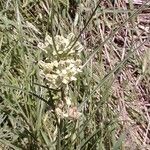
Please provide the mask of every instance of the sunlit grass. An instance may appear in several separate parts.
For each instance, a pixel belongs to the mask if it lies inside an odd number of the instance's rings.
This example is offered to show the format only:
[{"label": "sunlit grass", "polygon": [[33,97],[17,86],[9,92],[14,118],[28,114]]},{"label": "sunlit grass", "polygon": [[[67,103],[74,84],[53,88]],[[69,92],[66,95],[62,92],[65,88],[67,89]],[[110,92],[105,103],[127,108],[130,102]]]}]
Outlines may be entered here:
[{"label": "sunlit grass", "polygon": [[[149,120],[147,103],[149,98],[149,74],[149,48],[145,46],[148,40],[142,40],[143,34],[148,37],[148,33],[139,29],[137,19],[139,13],[146,8],[144,4],[137,10],[133,7],[128,9],[124,2],[117,2],[114,8],[111,2],[104,3],[97,0],[93,1],[86,0],[74,2],[69,5],[69,1],[50,1],[44,0],[38,1],[22,1],[12,0],[14,1],[1,0],[0,3],[0,97],[0,149],[41,149],[58,150],[62,149],[67,150],[89,150],[130,149],[132,148],[137,149],[148,148],[148,140]],[[45,43],[45,38],[48,34],[52,38],[53,48],[57,51],[57,44],[55,38],[56,34],[67,38],[68,34],[73,32],[76,37],[72,43],[70,50],[75,46],[78,41],[82,44],[84,48],[80,54],[83,70],[76,77],[76,81],[67,82],[67,95],[71,101],[71,110],[66,104],[64,97],[64,88],[61,86],[57,89],[47,85],[40,75],[39,60],[47,61],[47,56],[52,57],[53,55],[44,53],[39,47],[39,43]],[[80,117],[63,117],[59,116],[56,110],[63,103],[65,111],[71,114],[76,112],[80,113]]]}]

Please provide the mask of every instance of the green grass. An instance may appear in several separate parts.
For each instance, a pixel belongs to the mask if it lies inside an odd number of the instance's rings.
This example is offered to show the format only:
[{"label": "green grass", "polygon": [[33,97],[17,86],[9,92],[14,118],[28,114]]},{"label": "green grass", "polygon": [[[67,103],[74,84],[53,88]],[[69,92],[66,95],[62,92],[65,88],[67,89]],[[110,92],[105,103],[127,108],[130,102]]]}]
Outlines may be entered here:
[{"label": "green grass", "polygon": [[[109,150],[144,149],[149,149],[149,117],[148,108],[150,85],[150,69],[149,65],[150,57],[150,52],[146,44],[149,34],[145,31],[141,31],[139,27],[140,23],[137,22],[138,14],[147,7],[144,4],[136,10],[132,4],[132,8],[128,7],[125,3],[116,2],[115,9],[108,0],[104,5],[103,1],[93,0],[74,0],[69,6],[69,1],[57,0],[53,1],[43,0],[11,0],[1,0],[0,3],[0,126],[0,149],[29,150],[48,150]],[[55,43],[55,35],[61,35],[65,37],[72,31],[76,36],[73,43],[80,41],[84,47],[81,57],[84,66],[82,73],[78,74],[77,81],[73,82],[69,84],[69,95],[74,106],[82,113],[81,117],[77,119],[63,118],[59,118],[55,111],[59,102],[54,100],[53,96],[57,95],[57,91],[48,88],[39,76],[39,70],[38,61],[44,59],[44,54],[38,47],[38,43],[44,41],[46,35],[50,35]]]}]

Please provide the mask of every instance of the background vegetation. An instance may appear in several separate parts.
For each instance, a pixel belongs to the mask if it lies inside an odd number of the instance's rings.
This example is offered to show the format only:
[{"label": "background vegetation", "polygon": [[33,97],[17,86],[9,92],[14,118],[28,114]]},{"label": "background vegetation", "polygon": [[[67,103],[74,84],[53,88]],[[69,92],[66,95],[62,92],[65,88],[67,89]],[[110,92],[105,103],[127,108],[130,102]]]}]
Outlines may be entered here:
[{"label": "background vegetation", "polygon": [[[149,149],[150,127],[149,111],[150,91],[150,63],[149,23],[141,19],[141,15],[149,10],[148,0],[141,4],[136,6],[131,0],[128,4],[124,0],[118,1],[90,0],[57,0],[0,0],[0,127],[0,149],[29,150],[43,149],[56,150],[62,149],[67,150],[110,150],[129,149],[134,150]],[[72,102],[78,109],[82,115],[77,119],[64,118],[59,121],[57,116],[53,111],[53,104],[57,107],[52,101],[50,95],[51,90],[44,86],[44,84],[39,75],[39,70],[38,61],[42,59],[41,51],[37,46],[39,42],[44,42],[45,36],[48,35],[52,36],[59,35],[66,37],[72,31],[84,47],[82,54],[83,72],[78,75],[77,81],[69,84],[69,94]]]}]

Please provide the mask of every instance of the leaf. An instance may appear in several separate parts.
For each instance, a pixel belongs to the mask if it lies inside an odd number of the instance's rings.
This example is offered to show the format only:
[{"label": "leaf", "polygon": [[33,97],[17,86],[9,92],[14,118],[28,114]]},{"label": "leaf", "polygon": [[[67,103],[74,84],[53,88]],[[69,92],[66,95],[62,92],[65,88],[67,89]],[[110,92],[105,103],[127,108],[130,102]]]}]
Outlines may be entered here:
[{"label": "leaf", "polygon": [[114,143],[113,150],[119,150],[121,148],[122,144],[122,143],[124,140],[126,136],[125,132],[124,134],[123,132],[121,135],[115,144]]}]

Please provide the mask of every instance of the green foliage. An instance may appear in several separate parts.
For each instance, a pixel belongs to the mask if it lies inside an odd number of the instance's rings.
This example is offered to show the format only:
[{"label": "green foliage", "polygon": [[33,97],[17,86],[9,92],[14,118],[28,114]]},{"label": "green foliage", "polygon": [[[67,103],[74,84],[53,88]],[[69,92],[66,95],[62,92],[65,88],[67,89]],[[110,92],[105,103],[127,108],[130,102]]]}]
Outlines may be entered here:
[{"label": "green foliage", "polygon": [[[30,150],[59,150],[63,149],[68,150],[106,150],[115,149],[113,150],[132,148],[127,146],[134,144],[137,149],[147,146],[146,139],[139,139],[139,132],[134,130],[134,135],[132,129],[134,125],[138,125],[142,128],[146,128],[148,121],[146,116],[138,105],[139,96],[147,95],[148,88],[149,72],[144,69],[150,67],[147,65],[148,59],[145,55],[149,52],[141,57],[136,53],[147,41],[141,42],[137,47],[135,43],[130,40],[134,37],[131,32],[139,33],[135,29],[131,28],[131,24],[138,14],[145,6],[143,5],[137,10],[122,10],[118,5],[118,8],[108,10],[99,0],[82,0],[78,1],[60,0],[53,0],[49,1],[45,0],[11,0],[1,0],[0,3],[0,127],[0,149]],[[82,72],[78,74],[77,80],[69,83],[68,90],[68,94],[75,110],[82,114],[79,118],[62,118],[55,112],[61,100],[56,97],[58,92],[61,93],[63,101],[63,88],[59,89],[49,88],[41,78],[39,74],[40,69],[38,65],[38,61],[47,59],[44,52],[38,46],[39,42],[44,43],[47,35],[51,36],[55,49],[55,35],[66,37],[72,32],[76,35],[76,39],[74,39],[72,49],[79,40],[85,48],[81,53],[83,68]],[[118,42],[118,34],[121,35],[120,30],[123,31],[126,25],[130,27],[126,31],[128,35],[126,43],[121,48]],[[136,91],[143,87],[142,93]],[[113,6],[108,1],[108,5]],[[98,7],[102,4],[102,8]],[[65,109],[69,107],[65,106]]]}]

